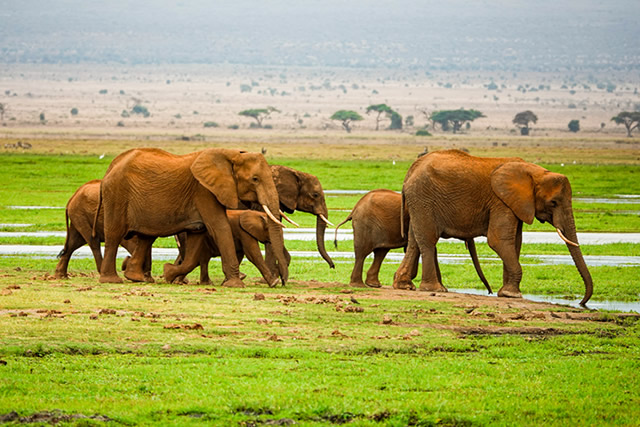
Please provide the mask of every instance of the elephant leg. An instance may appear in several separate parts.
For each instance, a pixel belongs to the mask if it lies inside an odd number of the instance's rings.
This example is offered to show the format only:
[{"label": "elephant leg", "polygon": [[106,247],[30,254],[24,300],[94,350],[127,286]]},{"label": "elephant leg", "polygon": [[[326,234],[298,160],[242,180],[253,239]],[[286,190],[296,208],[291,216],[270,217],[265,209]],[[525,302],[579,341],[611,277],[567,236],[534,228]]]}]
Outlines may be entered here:
[{"label": "elephant leg", "polygon": [[[59,279],[64,279],[68,278],[68,264],[73,253],[82,246],[87,243],[80,233],[74,227],[70,227],[68,231],[64,247],[60,253],[59,258],[55,271],[54,276]],[[96,259],[96,263],[99,271],[100,266]]]},{"label": "elephant leg", "polygon": [[[152,260],[151,252],[152,248],[152,245],[149,245],[146,251],[143,262],[142,266],[144,281],[149,283],[153,283],[155,282],[151,274]],[[134,254],[138,246],[138,239],[140,239],[136,236],[132,238],[127,240],[126,239],[121,242],[121,244],[130,254]],[[132,258],[133,257],[129,256],[125,258],[122,264],[122,270],[127,272],[127,268]]]},{"label": "elephant leg", "polygon": [[124,273],[125,277],[130,280],[136,282],[143,282],[148,280],[148,274],[145,274],[145,265],[151,258],[151,254],[152,246],[156,239],[155,237],[144,236],[137,236],[137,243],[131,257],[127,263]]},{"label": "elephant leg", "polygon": [[262,276],[267,283],[269,287],[275,287],[279,280],[278,275],[273,273],[262,256],[258,242],[256,241],[249,242],[243,241],[243,248],[244,252],[237,253],[239,262],[245,254],[247,258],[259,270]]},{"label": "elephant leg", "polygon": [[350,286],[357,287],[364,287],[366,286],[362,279],[364,264],[366,257],[372,252],[372,248],[368,247],[364,247],[364,245],[358,242],[358,236],[354,235],[354,248],[355,260],[353,269],[351,275],[350,282]]},{"label": "elephant leg", "polygon": [[413,233],[416,244],[422,257],[422,276],[419,291],[440,292],[447,292],[447,289],[442,285],[440,277],[441,276],[437,259],[437,251],[436,246],[437,242],[437,238],[431,238],[425,234],[412,231]]},{"label": "elephant leg", "polygon": [[[521,298],[522,296],[519,287],[522,277],[522,269],[519,260],[519,255],[522,237],[520,233],[509,233],[503,229],[499,231],[495,231],[490,227],[487,237],[487,241],[490,247],[496,252],[503,262],[503,285],[498,292],[498,296],[503,297]],[[520,230],[522,226],[518,226],[514,225],[513,231]]]},{"label": "elephant leg", "polygon": [[192,271],[197,266],[201,264],[201,254],[209,249],[206,244],[207,234],[200,234],[190,234],[186,240],[186,249],[183,256],[182,262],[178,264],[165,263],[163,267],[163,278],[169,283],[184,283],[184,277]]},{"label": "elephant leg", "polygon": [[109,228],[105,227],[105,234],[104,257],[101,265],[99,282],[103,283],[122,283],[122,279],[117,274],[115,265],[118,248],[126,233],[126,228],[121,224],[113,224],[113,226]]},{"label": "elephant leg", "polygon": [[374,259],[370,267],[367,272],[365,283],[367,286],[377,288],[381,287],[381,284],[379,280],[379,272],[383,261],[390,249],[388,248],[378,248],[373,251],[374,253]]},{"label": "elephant leg", "polygon": [[409,226],[407,247],[402,261],[398,269],[394,275],[393,285],[393,289],[416,290],[415,286],[411,280],[416,277],[420,254],[419,249],[412,231],[412,225]]}]

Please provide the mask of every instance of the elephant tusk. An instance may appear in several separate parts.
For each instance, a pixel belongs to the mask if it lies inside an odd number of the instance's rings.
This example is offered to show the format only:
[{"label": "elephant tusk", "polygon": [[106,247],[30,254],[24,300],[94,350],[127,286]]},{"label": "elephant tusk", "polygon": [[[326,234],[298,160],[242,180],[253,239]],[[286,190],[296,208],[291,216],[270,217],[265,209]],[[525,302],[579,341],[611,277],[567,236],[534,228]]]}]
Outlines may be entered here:
[{"label": "elephant tusk", "polygon": [[335,225],[330,222],[324,215],[320,214],[319,217],[326,223],[330,226],[335,227]]},{"label": "elephant tusk", "polygon": [[558,234],[563,241],[569,245],[576,246],[574,247],[579,247],[579,244],[573,242],[566,238],[560,230],[561,229],[556,228],[556,230]]},{"label": "elephant tusk", "polygon": [[276,223],[280,225],[281,227],[286,228],[284,224],[275,217],[271,212],[267,206],[263,204],[262,207],[267,215],[268,215],[270,219],[271,219]]},{"label": "elephant tusk", "polygon": [[280,210],[280,213],[282,217],[290,223],[297,227],[300,227],[300,225],[295,222],[288,217],[284,212]]}]

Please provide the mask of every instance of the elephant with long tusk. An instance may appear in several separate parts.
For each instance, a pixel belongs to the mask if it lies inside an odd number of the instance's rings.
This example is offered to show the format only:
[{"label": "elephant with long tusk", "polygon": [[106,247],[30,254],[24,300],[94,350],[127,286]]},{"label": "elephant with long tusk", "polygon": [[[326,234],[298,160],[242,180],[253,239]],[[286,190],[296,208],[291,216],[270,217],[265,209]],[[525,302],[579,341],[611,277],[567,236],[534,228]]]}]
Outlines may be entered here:
[{"label": "elephant with long tusk", "polygon": [[518,158],[479,158],[458,150],[446,150],[429,153],[415,161],[407,172],[402,189],[403,208],[409,212],[408,244],[405,256],[394,277],[394,289],[415,289],[411,281],[417,272],[418,257],[422,256],[423,264],[420,290],[447,291],[438,278],[435,261],[436,251],[435,246],[439,238],[456,238],[466,240],[486,235],[488,244],[503,260],[503,285],[497,295],[504,297],[521,297],[520,285],[522,273],[519,257],[521,248],[523,223],[531,224],[534,219],[552,224],[566,245],[585,285],[585,293],[580,305],[586,305],[593,293],[593,282],[579,246],[572,207],[572,191],[567,177]]}]

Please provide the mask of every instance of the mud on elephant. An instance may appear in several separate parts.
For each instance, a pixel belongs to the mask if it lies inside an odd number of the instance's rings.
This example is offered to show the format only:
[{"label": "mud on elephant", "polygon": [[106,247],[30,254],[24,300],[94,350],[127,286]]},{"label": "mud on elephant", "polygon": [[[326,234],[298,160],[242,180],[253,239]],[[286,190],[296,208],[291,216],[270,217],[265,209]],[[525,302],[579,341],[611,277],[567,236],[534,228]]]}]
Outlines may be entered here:
[{"label": "mud on elephant", "polygon": [[522,270],[519,260],[522,241],[523,221],[530,225],[534,219],[552,224],[566,244],[585,285],[585,294],[580,304],[585,305],[592,295],[593,287],[592,279],[579,247],[572,208],[572,195],[570,183],[565,175],[551,172],[541,167],[518,158],[482,158],[473,156],[458,150],[446,150],[431,153],[420,158],[412,164],[405,177],[402,193],[404,204],[410,216],[408,243],[406,254],[394,278],[394,288],[413,289],[411,279],[416,276],[418,258],[422,254],[423,264],[420,290],[447,291],[439,279],[434,261],[436,244],[439,238],[453,237],[465,240],[486,235],[488,244],[503,260],[503,284],[497,295],[505,297],[521,297],[520,284],[522,277]]},{"label": "mud on elephant", "polygon": [[[336,227],[334,243],[337,248],[337,235],[339,227],[351,220],[353,230],[355,261],[350,280],[350,286],[361,287],[365,286],[374,287],[380,287],[379,272],[382,263],[389,250],[399,248],[407,248],[407,238],[401,234],[401,223],[409,225],[409,214],[401,209],[402,197],[399,193],[385,189],[378,189],[365,194],[356,204],[347,218]],[[466,242],[477,273],[491,295],[492,290],[480,267],[473,239],[468,239]],[[373,251],[374,258],[363,283],[362,276],[365,259]],[[440,272],[436,255],[435,264],[440,279]],[[402,222],[400,214],[404,215]]]},{"label": "mud on elephant", "polygon": [[279,199],[269,165],[261,154],[229,149],[213,148],[180,156],[152,148],[140,148],[124,152],[115,158],[107,170],[101,186],[101,205],[104,210],[105,254],[101,269],[100,282],[121,282],[115,270],[115,258],[118,243],[124,238],[134,235],[139,236],[139,247],[129,261],[124,276],[133,281],[144,280],[143,267],[146,252],[155,238],[174,235],[184,231],[200,231],[205,229],[220,248],[222,267],[226,286],[245,286],[240,278],[233,236],[225,209],[236,209],[240,203],[258,203],[269,217],[268,226],[269,237],[277,263],[278,273],[284,284],[288,279],[288,266],[284,251],[282,225],[277,217],[279,210]]},{"label": "mud on elephant", "polygon": [[[233,235],[237,260],[241,263],[245,255],[258,269],[268,284],[272,287],[276,285],[279,279],[269,269],[262,256],[259,242],[270,246],[268,223],[269,219],[266,214],[250,210],[228,210],[227,214]],[[191,272],[196,266],[200,265],[200,284],[211,284],[208,272],[208,263],[211,258],[220,256],[220,250],[211,237],[206,233],[199,233],[189,232],[180,234],[180,252],[179,261],[173,264],[168,263],[164,265],[164,278],[169,282],[182,282],[185,276]]]}]

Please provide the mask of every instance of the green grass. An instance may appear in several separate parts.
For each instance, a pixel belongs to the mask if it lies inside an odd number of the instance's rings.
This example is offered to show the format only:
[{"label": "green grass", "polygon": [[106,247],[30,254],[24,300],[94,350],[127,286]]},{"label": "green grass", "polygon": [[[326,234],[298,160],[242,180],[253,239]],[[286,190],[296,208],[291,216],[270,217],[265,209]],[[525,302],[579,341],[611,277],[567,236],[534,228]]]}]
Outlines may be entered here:
[{"label": "green grass", "polygon": [[[99,285],[93,259],[72,257],[69,280],[51,279],[57,259],[29,256],[0,256],[0,416],[16,410],[20,417],[58,409],[62,415],[102,415],[123,425],[282,425],[292,421],[304,426],[348,423],[352,425],[635,425],[640,417],[640,322],[611,313],[591,314],[561,306],[536,306],[524,309],[491,303],[492,299],[461,303],[454,294],[399,293],[366,289],[347,289],[353,261],[338,259],[333,271],[319,258],[293,259],[288,287],[271,289],[258,282],[259,272],[245,260],[240,269],[248,275],[246,289],[228,289],[217,286],[222,280],[219,260],[211,261],[210,272],[216,286],[197,285],[198,271],[191,272],[189,285],[125,283]],[[105,173],[110,157],[0,154],[0,223],[28,223],[32,227],[3,227],[2,231],[65,230],[63,209],[14,210],[9,205],[63,206],[78,186]],[[318,175],[325,189],[399,189],[409,162],[300,160],[283,158],[273,161]],[[573,265],[547,266],[526,257],[533,254],[567,254],[566,246],[560,244],[523,244],[523,292],[577,298],[585,291]],[[575,195],[609,197],[614,194],[640,194],[637,166],[565,165],[546,165],[569,176]],[[574,203],[579,231],[640,231],[638,204]],[[640,267],[592,267],[595,300],[639,301]],[[483,289],[470,262],[441,265],[443,280],[450,289],[468,288]],[[477,244],[484,272],[496,291],[502,282],[502,265],[486,244]],[[640,255],[640,244],[582,245],[584,255]],[[329,196],[330,218],[337,225],[361,196]],[[8,238],[0,238],[0,244],[35,244],[62,245],[64,238]],[[467,254],[463,244],[443,241],[438,245],[439,254]],[[386,260],[379,276],[388,288],[398,264]],[[315,250],[315,242],[288,242],[289,250]],[[89,418],[68,420],[64,425],[102,425],[107,423]],[[304,227],[313,227],[316,219],[304,213],[292,217]],[[157,279],[161,274],[163,261],[155,260],[152,272]],[[158,240],[157,247],[176,247],[171,238]],[[339,251],[353,251],[353,242],[339,242]],[[537,224],[525,230],[554,231],[547,225]],[[327,249],[333,250],[331,229],[327,231]],[[344,311],[349,307],[362,307],[362,312]]]}]

